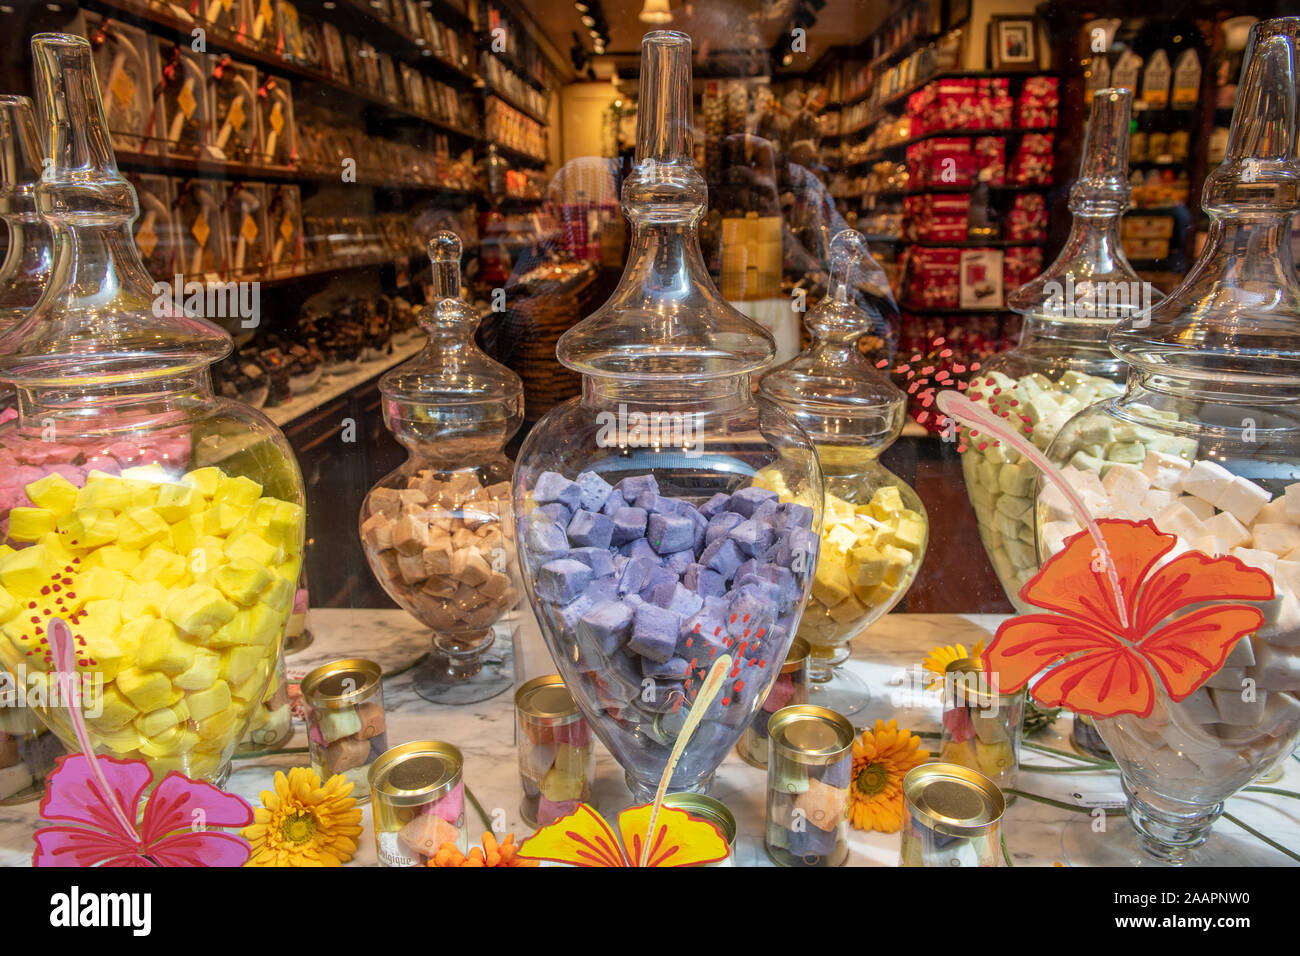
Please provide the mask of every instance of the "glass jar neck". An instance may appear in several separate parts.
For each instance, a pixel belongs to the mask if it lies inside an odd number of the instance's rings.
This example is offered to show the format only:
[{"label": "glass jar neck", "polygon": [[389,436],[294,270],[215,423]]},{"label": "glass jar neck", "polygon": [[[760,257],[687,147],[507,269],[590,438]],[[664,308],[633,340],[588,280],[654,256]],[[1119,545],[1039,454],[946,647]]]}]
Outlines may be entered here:
[{"label": "glass jar neck", "polygon": [[715,410],[744,407],[754,402],[749,374],[738,374],[724,377],[687,380],[653,380],[591,375],[583,375],[581,401],[583,405],[604,409],[619,406],[650,412],[669,412]]},{"label": "glass jar neck", "polygon": [[19,427],[24,433],[37,434],[44,441],[59,441],[63,435],[88,435],[136,432],[186,423],[198,407],[207,406],[216,401],[209,368],[205,366],[183,370],[165,377],[135,382],[96,385],[80,382],[74,385],[22,385],[17,388]]}]

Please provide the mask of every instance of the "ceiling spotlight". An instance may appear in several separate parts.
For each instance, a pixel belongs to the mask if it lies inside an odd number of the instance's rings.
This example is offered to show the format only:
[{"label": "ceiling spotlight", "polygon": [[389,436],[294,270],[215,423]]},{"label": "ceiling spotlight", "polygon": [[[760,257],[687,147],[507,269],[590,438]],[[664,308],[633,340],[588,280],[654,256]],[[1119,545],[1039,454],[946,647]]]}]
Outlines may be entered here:
[{"label": "ceiling spotlight", "polygon": [[594,40],[601,40],[602,38],[600,33],[595,30],[589,31],[589,36]]},{"label": "ceiling spotlight", "polygon": [[670,8],[670,0],[646,0],[638,17],[640,21],[649,24],[664,24],[672,22],[673,18]]},{"label": "ceiling spotlight", "polygon": [[579,18],[583,25],[589,28],[593,28],[595,25],[595,19],[589,15],[584,15]]},{"label": "ceiling spotlight", "polygon": [[575,4],[575,8],[581,13],[589,13],[589,6],[585,3],[580,0],[576,0]]}]

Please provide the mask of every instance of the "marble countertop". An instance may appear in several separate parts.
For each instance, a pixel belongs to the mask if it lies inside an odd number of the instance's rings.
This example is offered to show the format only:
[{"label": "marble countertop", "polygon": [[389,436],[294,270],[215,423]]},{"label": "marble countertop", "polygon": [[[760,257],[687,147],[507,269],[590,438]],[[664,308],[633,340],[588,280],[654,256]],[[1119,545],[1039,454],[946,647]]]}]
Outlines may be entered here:
[{"label": "marble countertop", "polygon": [[[410,669],[385,681],[389,745],[417,739],[441,739],[457,745],[465,756],[464,780],[489,817],[501,811],[517,839],[529,832],[519,819],[520,788],[514,740],[513,694],[510,689],[485,702],[455,706],[430,704],[415,694]],[[890,614],[854,641],[849,667],[872,687],[872,703],[852,719],[859,728],[896,716],[900,725],[919,732],[940,730],[941,703],[938,692],[917,694],[909,674],[934,645],[989,640],[1000,619],[997,615]],[[429,633],[404,612],[393,610],[313,610],[308,619],[315,643],[286,659],[291,680],[326,661],[347,656],[365,656],[392,672],[412,663],[430,648]],[[1062,841],[1068,829],[1086,838],[1093,820],[1087,812],[1073,812],[1021,798],[1011,803],[1003,820],[1006,844],[1014,865],[1048,865],[1069,863]],[[730,807],[739,823],[737,865],[771,865],[762,846],[765,774],[731,753],[719,769],[711,793]],[[1044,773],[1023,769],[1023,765],[1057,767],[1070,765],[1055,757],[1028,750],[1023,753],[1019,789],[1076,806],[1082,800],[1122,799],[1116,772]],[[1300,800],[1264,794],[1243,794],[1229,800],[1228,811],[1283,845],[1300,852]],[[37,802],[0,809],[0,865],[29,865],[37,819]],[[307,764],[306,754],[283,754],[236,761],[228,788],[257,805],[259,792],[269,786],[273,771]],[[1218,821],[1212,838],[1238,861],[1262,865],[1296,865],[1294,861],[1243,832],[1228,820]],[[895,866],[899,856],[899,835],[851,831],[851,866]],[[594,798],[609,817],[631,801],[620,768],[600,746]],[[549,662],[529,614],[526,628],[513,627],[521,680],[549,671]],[[1044,746],[1070,750],[1068,718],[1033,739]],[[352,865],[377,864],[368,805],[360,850]],[[1300,792],[1300,760],[1292,759],[1277,787]],[[467,822],[475,836],[485,828],[467,803]],[[289,747],[304,747],[306,737],[300,725]],[[1122,816],[1105,821],[1112,830],[1130,826]],[[937,740],[923,744],[937,750]]]}]

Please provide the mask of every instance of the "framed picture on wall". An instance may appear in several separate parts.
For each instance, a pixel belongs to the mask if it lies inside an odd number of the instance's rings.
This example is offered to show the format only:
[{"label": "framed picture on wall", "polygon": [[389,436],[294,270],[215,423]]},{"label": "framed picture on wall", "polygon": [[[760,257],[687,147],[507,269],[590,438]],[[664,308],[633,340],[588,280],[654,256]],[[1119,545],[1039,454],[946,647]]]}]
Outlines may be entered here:
[{"label": "framed picture on wall", "polygon": [[1031,16],[995,16],[991,18],[989,45],[991,67],[996,70],[1035,70],[1038,64],[1036,19]]}]

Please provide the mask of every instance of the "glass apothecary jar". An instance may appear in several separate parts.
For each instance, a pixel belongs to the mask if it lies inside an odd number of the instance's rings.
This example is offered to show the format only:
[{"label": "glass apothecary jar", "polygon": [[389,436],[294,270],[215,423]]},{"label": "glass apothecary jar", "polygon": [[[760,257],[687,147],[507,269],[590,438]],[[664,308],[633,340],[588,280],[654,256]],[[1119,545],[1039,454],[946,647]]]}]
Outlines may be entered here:
[{"label": "glass apothecary jar", "polygon": [[[1225,605],[1253,604],[1262,611],[1262,626],[1225,648],[1227,656],[1203,683],[1180,688],[1176,700],[1162,679],[1154,679],[1154,700],[1149,716],[1124,715],[1095,720],[1097,730],[1121,768],[1129,817],[1145,855],[1169,862],[1216,859],[1213,844],[1197,854],[1229,797],[1296,744],[1300,729],[1300,513],[1294,506],[1300,491],[1300,287],[1289,241],[1291,223],[1300,206],[1296,65],[1300,60],[1300,17],[1259,22],[1251,32],[1223,163],[1207,177],[1201,203],[1211,222],[1204,249],[1181,285],[1145,317],[1126,318],[1111,332],[1110,346],[1129,371],[1125,393],[1070,418],[1047,451],[1095,517],[1150,521],[1164,537],[1148,558],[1152,576],[1175,560],[1192,575],[1190,585],[1171,585],[1166,609],[1196,605],[1202,613],[1229,613]],[[1201,556],[1236,558],[1239,567],[1263,569],[1272,579],[1274,599],[1264,602],[1212,598],[1194,578],[1195,551]],[[1045,557],[1059,551],[1078,526],[1059,492],[1046,488],[1037,499],[1039,545]],[[1083,860],[1127,862],[1143,858],[1136,847],[1088,836],[1066,849]],[[1101,440],[1122,441],[1133,448],[1124,460],[1095,456],[1088,450]],[[1145,586],[1130,613],[1142,614]],[[1219,594],[1231,586],[1218,576]]]},{"label": "glass apothecary jar", "polygon": [[[36,187],[40,178],[45,151],[39,135],[32,100],[22,96],[0,96],[0,173],[0,217],[9,231],[4,259],[0,264],[0,339],[25,319],[40,297],[48,280],[52,256],[49,228],[41,218],[36,204]],[[13,404],[14,395],[8,387],[0,383],[0,409]]]},{"label": "glass apothecary jar", "polygon": [[485,666],[485,655],[495,643],[494,625],[519,599],[512,582],[513,538],[508,486],[513,466],[501,450],[523,422],[523,389],[519,377],[481,352],[472,339],[480,317],[460,296],[461,241],[451,232],[442,232],[430,240],[429,251],[434,270],[434,303],[420,312],[419,321],[429,338],[425,350],[380,379],[385,424],[409,454],[407,461],[372,487],[360,511],[360,534],[371,571],[393,600],[433,632],[433,655],[416,675],[416,690],[423,698],[440,703],[466,703],[488,699],[510,687],[514,669],[508,654],[498,654]]},{"label": "glass apothecary jar", "polygon": [[[864,708],[870,696],[864,681],[838,666],[849,658],[851,641],[897,604],[912,584],[922,562],[928,540],[927,512],[914,490],[880,463],[879,457],[898,437],[904,424],[906,396],[867,362],[857,345],[871,330],[871,318],[853,302],[851,283],[863,263],[872,261],[863,236],[847,229],[832,239],[829,293],[804,319],[813,343],[795,359],[768,372],[760,381],[760,394],[783,405],[810,436],[817,450],[826,488],[819,558],[809,600],[797,634],[810,644],[811,701],[850,717]],[[759,476],[763,486],[783,492],[778,476]]]},{"label": "glass apothecary jar", "polygon": [[[753,397],[749,381],[775,356],[771,335],[722,301],[701,258],[696,230],[705,207],[705,186],[692,161],[690,39],[681,33],[654,32],[643,38],[635,169],[623,185],[623,208],[633,227],[629,261],[618,288],[599,310],[563,335],[556,350],[561,364],[583,375],[581,396],[551,410],[530,433],[520,452],[513,489],[524,583],[557,667],[592,729],[621,765],[637,801],[650,802],[702,682],[717,659],[728,654],[733,662],[671,776],[670,791],[703,791],[769,691],[788,650],[813,574],[823,493],[816,457],[808,437],[779,405]],[[782,484],[784,495],[761,486],[759,473]]]},{"label": "glass apothecary jar", "polygon": [[[990,360],[971,376],[968,396],[1003,417],[1029,437],[1038,449],[1045,449],[1068,418],[1086,406],[1119,395],[1125,368],[1106,346],[1106,335],[1116,322],[1144,314],[1161,295],[1138,277],[1123,254],[1119,226],[1129,203],[1128,160],[1132,91],[1125,89],[1101,89],[1093,98],[1078,177],[1070,188],[1071,231],[1059,256],[1042,274],[1008,296],[1007,306],[1024,317],[1018,346]],[[1040,566],[1034,535],[1033,497],[1037,472],[1034,466],[993,438],[976,433],[964,436],[963,474],[983,545],[1009,601],[1023,614],[1027,610],[1017,593]],[[1119,439],[1089,447],[1099,458],[1122,460],[1131,450]]]},{"label": "glass apothecary jar", "polygon": [[[32,40],[42,116],[50,117],[50,161],[36,190],[40,214],[54,234],[54,264],[43,297],[0,346],[0,377],[18,391],[18,418],[0,427],[0,458],[24,497],[5,502],[0,567],[0,660],[13,673],[44,680],[52,664],[47,632],[50,618],[63,617],[73,634],[84,712],[97,753],[148,761],[157,778],[174,769],[193,777],[223,782],[233,752],[272,675],[302,561],[304,529],[303,484],[284,435],[258,411],[214,396],[208,367],[233,348],[228,335],[155,294],[130,232],[138,209],[133,188],[117,173],[87,42],[79,37],[43,33]],[[74,739],[66,710],[46,710],[37,713],[68,744]]]}]

